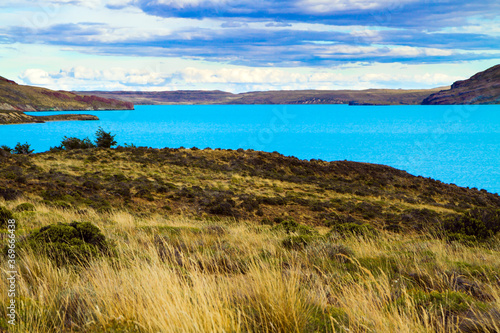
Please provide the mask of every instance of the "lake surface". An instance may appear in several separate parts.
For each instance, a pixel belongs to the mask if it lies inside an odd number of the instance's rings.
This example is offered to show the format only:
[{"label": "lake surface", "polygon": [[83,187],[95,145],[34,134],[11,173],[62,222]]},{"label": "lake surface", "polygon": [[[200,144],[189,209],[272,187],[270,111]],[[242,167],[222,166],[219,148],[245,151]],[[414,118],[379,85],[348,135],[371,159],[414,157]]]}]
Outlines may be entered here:
[{"label": "lake surface", "polygon": [[[500,106],[358,106],[336,105],[226,105],[222,106],[136,106],[136,111],[101,111],[71,112],[97,115],[101,121],[50,122],[43,124],[0,125],[0,145],[5,144],[12,147],[18,142],[28,142],[39,153],[59,144],[63,136],[89,137],[94,140],[94,134],[99,126],[115,134],[119,144],[130,143],[158,148],[171,147],[251,148],[256,150],[277,151],[285,155],[292,155],[303,159],[346,160],[384,164],[405,170],[412,174],[435,178],[444,182],[487,190],[496,193],[500,193]],[[36,112],[31,115],[46,115],[54,112]]]}]

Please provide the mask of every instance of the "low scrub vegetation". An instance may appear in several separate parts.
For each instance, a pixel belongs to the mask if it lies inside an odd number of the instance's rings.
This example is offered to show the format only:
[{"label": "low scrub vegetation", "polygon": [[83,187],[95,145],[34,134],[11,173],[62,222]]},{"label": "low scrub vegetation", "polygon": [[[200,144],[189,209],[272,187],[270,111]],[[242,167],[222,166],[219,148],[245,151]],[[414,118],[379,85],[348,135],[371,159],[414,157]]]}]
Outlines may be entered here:
[{"label": "low scrub vegetation", "polygon": [[[217,222],[192,219],[185,216],[166,218],[158,214],[140,215],[117,209],[103,214],[89,208],[84,212],[74,209],[64,210],[34,203],[35,210],[13,213],[22,223],[19,263],[19,322],[14,332],[216,332],[229,331],[308,332],[496,332],[500,327],[499,306],[500,239],[496,238],[487,245],[461,246],[447,240],[412,233],[399,234],[380,231],[367,237],[362,233],[349,232],[340,237],[327,229],[309,227],[303,228],[292,220],[285,220],[273,226],[252,223],[225,218]],[[4,285],[0,291],[4,312],[8,296]],[[6,202],[9,211],[20,205],[18,201]],[[7,322],[0,320],[0,327],[7,329]]]},{"label": "low scrub vegetation", "polygon": [[116,135],[113,135],[109,132],[105,132],[100,126],[95,134],[96,138],[93,143],[88,137],[81,139],[74,137],[70,137],[64,136],[59,146],[51,147],[50,150],[53,151],[67,150],[82,149],[88,149],[97,147],[102,148],[109,148],[117,144],[117,143],[114,139]]},{"label": "low scrub vegetation", "polygon": [[[235,151],[119,147],[115,149],[72,149],[32,155],[11,154],[0,157],[0,221],[16,218],[18,243],[17,324],[12,330],[5,320],[9,300],[7,280],[0,281],[0,329],[15,332],[398,332],[500,332],[500,271],[499,196],[487,192],[461,188],[410,175],[391,168],[344,162],[301,161],[274,153]],[[0,239],[5,239],[7,230],[0,228]],[[1,255],[0,265],[5,265],[6,257]]]}]

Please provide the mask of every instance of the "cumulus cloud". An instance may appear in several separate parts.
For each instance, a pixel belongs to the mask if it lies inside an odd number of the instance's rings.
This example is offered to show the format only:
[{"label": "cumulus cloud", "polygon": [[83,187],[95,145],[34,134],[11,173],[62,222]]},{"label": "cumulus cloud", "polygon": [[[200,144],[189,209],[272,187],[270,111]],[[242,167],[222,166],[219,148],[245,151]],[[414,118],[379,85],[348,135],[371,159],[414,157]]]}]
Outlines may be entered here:
[{"label": "cumulus cloud", "polygon": [[94,89],[105,87],[113,87],[128,90],[144,86],[159,86],[164,84],[170,80],[170,76],[146,69],[127,69],[119,67],[111,68],[102,70],[98,70],[82,66],[75,66],[77,67],[62,69],[56,72],[48,72],[41,69],[30,69],[26,70],[20,75],[20,79],[26,84],[42,86],[55,89],[62,89],[59,87],[70,87],[70,89],[78,89],[78,87],[91,87]]},{"label": "cumulus cloud", "polygon": [[35,85],[50,85],[54,83],[54,79],[49,75],[49,73],[41,69],[28,69],[24,71],[25,72],[21,75],[21,79],[28,84]]},{"label": "cumulus cloud", "polygon": [[318,72],[300,72],[290,69],[233,67],[214,69],[187,67],[175,72],[164,72],[161,68],[151,69],[129,69],[117,67],[101,70],[80,66],[49,72],[40,69],[28,69],[20,77],[22,83],[46,87],[53,89],[82,90],[142,90],[155,91],[185,89],[215,89],[238,92],[261,90],[296,89],[319,89],[323,90],[338,89],[364,89],[377,87],[384,88],[391,88],[418,84],[417,88],[448,85],[465,77],[453,76],[443,73],[430,73],[410,74],[375,72],[367,74],[348,74],[341,69]]}]

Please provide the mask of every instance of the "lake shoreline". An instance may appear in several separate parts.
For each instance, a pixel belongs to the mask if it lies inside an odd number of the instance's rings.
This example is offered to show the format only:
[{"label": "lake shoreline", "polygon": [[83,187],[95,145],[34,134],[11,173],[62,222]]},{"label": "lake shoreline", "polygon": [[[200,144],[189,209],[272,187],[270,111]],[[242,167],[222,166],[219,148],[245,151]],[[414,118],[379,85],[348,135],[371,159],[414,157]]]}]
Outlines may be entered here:
[{"label": "lake shoreline", "polygon": [[38,116],[28,115],[21,111],[0,111],[0,125],[28,124],[29,123],[42,123],[58,121],[95,121],[100,119],[94,115],[84,114],[62,114],[52,115]]}]

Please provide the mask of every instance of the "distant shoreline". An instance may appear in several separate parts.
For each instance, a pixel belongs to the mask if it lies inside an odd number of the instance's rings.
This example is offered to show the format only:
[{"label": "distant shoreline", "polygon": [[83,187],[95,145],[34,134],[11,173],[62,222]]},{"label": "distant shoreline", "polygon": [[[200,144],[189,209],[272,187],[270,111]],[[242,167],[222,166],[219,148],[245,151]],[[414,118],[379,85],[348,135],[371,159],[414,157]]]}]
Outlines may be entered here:
[{"label": "distant shoreline", "polygon": [[33,123],[42,123],[56,121],[89,121],[100,120],[97,116],[85,114],[63,114],[44,116],[36,116],[28,115],[21,111],[0,111],[0,125],[20,124]]}]

